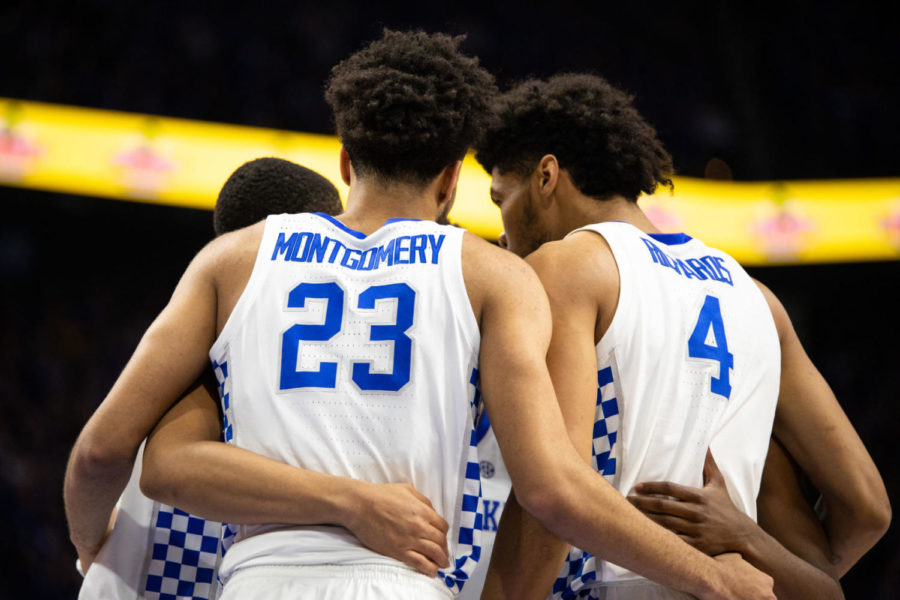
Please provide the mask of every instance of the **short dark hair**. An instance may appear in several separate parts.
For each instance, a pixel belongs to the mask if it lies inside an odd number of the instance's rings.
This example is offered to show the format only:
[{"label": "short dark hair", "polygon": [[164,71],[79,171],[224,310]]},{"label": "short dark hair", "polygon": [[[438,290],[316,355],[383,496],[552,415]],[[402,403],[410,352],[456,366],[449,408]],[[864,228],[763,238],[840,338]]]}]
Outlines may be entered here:
[{"label": "short dark hair", "polygon": [[487,123],[489,108],[496,93],[493,76],[480,66],[478,59],[462,54],[458,48],[465,36],[452,37],[445,34],[427,34],[421,31],[399,32],[385,29],[382,38],[355,53],[334,67],[326,89],[326,99],[333,110],[337,133],[350,157],[357,176],[364,177],[370,174],[417,183],[424,183],[436,177],[443,168],[463,158]]},{"label": "short dark hair", "polygon": [[653,193],[659,184],[671,187],[672,159],[657,137],[655,129],[644,120],[632,104],[633,98],[598,76],[587,74],[561,74],[546,80],[529,80],[517,85],[497,99],[494,108],[494,120],[477,147],[476,158],[489,174],[496,166],[502,172],[530,173],[543,155],[552,154],[557,157],[560,167],[567,170],[576,186],[583,194],[601,200],[616,194],[635,201],[641,193]]},{"label": "short dark hair", "polygon": [[306,212],[322,212],[333,215],[343,212],[338,190],[330,181],[318,173],[300,165],[280,158],[266,157],[246,162],[233,172],[220,191],[213,214],[215,234],[220,235],[256,223],[271,214]]}]

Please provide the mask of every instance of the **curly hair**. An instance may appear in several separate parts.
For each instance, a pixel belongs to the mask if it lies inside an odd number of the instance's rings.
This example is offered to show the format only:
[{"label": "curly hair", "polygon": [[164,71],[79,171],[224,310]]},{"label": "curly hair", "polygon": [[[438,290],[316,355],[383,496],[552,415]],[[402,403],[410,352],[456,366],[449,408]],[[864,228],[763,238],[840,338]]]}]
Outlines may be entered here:
[{"label": "curly hair", "polygon": [[424,183],[437,176],[443,168],[462,158],[486,126],[490,107],[497,92],[493,76],[480,66],[478,59],[462,54],[458,48],[465,36],[452,37],[445,34],[427,34],[423,31],[399,32],[385,29],[381,38],[346,59],[333,68],[325,96],[333,111],[338,135],[349,155],[357,176],[364,177],[370,174],[417,183]]},{"label": "curly hair", "polygon": [[213,215],[215,234],[220,235],[256,223],[271,214],[306,212],[324,212],[333,216],[343,211],[338,190],[330,181],[318,173],[293,162],[272,157],[254,159],[243,164],[231,174],[219,193]]},{"label": "curly hair", "polygon": [[476,158],[489,174],[496,166],[502,172],[513,172],[523,175],[530,173],[543,155],[552,154],[557,157],[560,167],[567,170],[577,188],[585,195],[600,200],[617,195],[636,201],[642,192],[650,194],[661,184],[671,188],[672,159],[657,137],[655,129],[645,121],[632,105],[632,97],[611,85],[603,77],[587,74],[560,74],[545,81],[531,80],[520,83],[496,99],[494,107],[494,120],[477,147]]}]

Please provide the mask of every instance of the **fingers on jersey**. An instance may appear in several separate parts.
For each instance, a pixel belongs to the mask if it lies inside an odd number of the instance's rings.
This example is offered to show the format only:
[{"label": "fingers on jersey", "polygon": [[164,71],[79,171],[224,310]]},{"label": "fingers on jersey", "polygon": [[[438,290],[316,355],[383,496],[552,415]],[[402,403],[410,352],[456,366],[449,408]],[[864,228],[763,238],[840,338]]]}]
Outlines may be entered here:
[{"label": "fingers on jersey", "polygon": [[356,513],[348,528],[368,547],[376,551],[398,559],[427,575],[434,576],[438,569],[448,567],[450,563],[446,537],[450,526],[433,508],[430,500],[408,484],[366,484],[365,503]]},{"label": "fingers on jersey", "polygon": [[[631,495],[627,498],[633,505],[658,524],[678,534],[692,538],[697,536],[704,520],[703,513],[705,506],[699,502],[689,502],[655,496]],[[660,493],[654,490],[653,494]]]}]

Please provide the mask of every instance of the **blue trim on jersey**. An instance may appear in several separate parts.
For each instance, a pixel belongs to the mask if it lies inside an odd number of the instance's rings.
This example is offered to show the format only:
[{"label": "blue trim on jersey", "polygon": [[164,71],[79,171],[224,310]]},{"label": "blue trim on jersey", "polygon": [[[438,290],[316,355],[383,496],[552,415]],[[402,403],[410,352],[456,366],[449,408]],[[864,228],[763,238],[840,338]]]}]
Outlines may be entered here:
[{"label": "blue trim on jersey", "polygon": [[490,429],[490,423],[488,415],[486,412],[482,412],[476,424],[475,433],[476,444],[479,444],[481,441],[487,434]]},{"label": "blue trim on jersey", "polygon": [[598,388],[602,387],[612,382],[613,382],[613,377],[611,367],[607,367],[598,371]]},{"label": "blue trim on jersey", "polygon": [[367,236],[363,233],[352,229],[348,227],[344,224],[332,216],[325,213],[318,212],[314,213],[311,213],[327,220],[342,230],[359,239],[365,239]]},{"label": "blue trim on jersey", "polygon": [[693,238],[685,233],[668,233],[670,234],[662,233],[650,233],[646,234],[657,241],[667,245],[680,245],[688,242]]},{"label": "blue trim on jersey", "polygon": [[[314,215],[324,218],[342,230],[359,239],[365,239],[369,236],[361,232],[350,228],[340,221],[331,215],[319,212],[315,212]],[[421,221],[421,219],[407,218],[391,218],[386,220],[382,226],[401,221]]]}]

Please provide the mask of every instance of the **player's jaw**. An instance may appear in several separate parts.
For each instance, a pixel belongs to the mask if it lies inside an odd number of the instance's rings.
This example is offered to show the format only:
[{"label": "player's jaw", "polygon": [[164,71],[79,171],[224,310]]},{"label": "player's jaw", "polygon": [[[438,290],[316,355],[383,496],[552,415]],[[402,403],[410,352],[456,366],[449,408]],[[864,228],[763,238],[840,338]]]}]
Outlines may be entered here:
[{"label": "player's jaw", "polygon": [[501,246],[522,257],[526,256],[548,241],[552,239],[548,227],[542,220],[542,212],[533,193],[530,177],[511,172],[502,172],[496,168],[492,172],[491,199],[500,210],[504,229],[500,242]]}]

